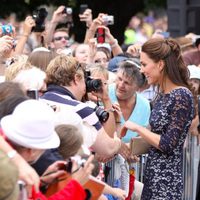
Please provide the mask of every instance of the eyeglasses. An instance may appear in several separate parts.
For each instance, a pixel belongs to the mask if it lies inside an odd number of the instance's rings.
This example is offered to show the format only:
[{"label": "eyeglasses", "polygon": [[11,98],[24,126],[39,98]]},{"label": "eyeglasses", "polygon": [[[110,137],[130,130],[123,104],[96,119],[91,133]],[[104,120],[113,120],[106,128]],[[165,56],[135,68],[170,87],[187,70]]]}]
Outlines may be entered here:
[{"label": "eyeglasses", "polygon": [[69,40],[69,37],[67,36],[58,36],[60,37],[55,37],[54,40],[58,41],[62,39],[63,37],[65,40]]},{"label": "eyeglasses", "polygon": [[86,64],[82,63],[78,63],[75,68],[76,72],[77,71],[80,69],[82,69],[84,72],[86,69]]}]

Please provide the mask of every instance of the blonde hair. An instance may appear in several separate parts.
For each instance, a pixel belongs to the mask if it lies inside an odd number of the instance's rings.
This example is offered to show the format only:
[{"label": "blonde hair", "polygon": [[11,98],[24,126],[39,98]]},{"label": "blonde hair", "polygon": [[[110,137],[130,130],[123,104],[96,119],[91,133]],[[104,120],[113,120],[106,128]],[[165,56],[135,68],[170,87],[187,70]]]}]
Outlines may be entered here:
[{"label": "blonde hair", "polygon": [[110,79],[109,78],[109,74],[107,69],[101,65],[99,64],[91,64],[86,67],[90,70],[92,78],[94,76],[102,75],[105,79],[106,80]]},{"label": "blonde hair", "polygon": [[7,67],[5,71],[5,81],[12,81],[20,71],[26,69],[30,69],[34,67],[31,64],[25,60],[20,61],[22,60],[15,62]]},{"label": "blonde hair", "polygon": [[53,84],[63,86],[70,86],[71,82],[74,80],[75,74],[79,74],[81,78],[82,76],[79,69],[82,69],[82,67],[74,57],[70,56],[62,55],[60,55],[58,56],[52,60],[51,61],[48,66],[46,71],[47,77],[47,84]]}]

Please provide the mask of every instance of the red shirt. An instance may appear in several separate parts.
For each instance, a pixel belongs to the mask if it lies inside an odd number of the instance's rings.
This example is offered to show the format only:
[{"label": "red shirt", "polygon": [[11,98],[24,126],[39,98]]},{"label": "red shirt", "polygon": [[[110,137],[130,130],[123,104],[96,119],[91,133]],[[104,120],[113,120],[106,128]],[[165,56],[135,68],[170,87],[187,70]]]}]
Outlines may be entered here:
[{"label": "red shirt", "polygon": [[33,189],[32,193],[32,197],[28,199],[31,200],[73,200],[71,199],[78,200],[85,200],[86,196],[85,190],[83,188],[78,182],[74,180],[70,180],[70,181],[65,187],[65,188],[49,197],[50,198],[45,197],[41,192],[36,193],[34,189]]}]

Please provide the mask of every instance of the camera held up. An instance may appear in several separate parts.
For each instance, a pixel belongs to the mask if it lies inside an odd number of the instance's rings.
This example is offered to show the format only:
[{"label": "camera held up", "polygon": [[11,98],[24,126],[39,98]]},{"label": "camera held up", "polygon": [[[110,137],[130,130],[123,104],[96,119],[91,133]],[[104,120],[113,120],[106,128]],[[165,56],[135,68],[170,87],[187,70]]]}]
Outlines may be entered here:
[{"label": "camera held up", "polygon": [[40,9],[36,11],[33,15],[33,19],[35,20],[36,25],[37,26],[33,27],[32,31],[35,32],[43,32],[45,29],[45,20],[48,14],[47,10],[44,8],[40,8]]},{"label": "camera held up", "polygon": [[90,76],[90,71],[85,71],[85,78],[86,88],[86,92],[93,92],[91,91],[97,92],[101,92],[102,90],[102,81],[99,79],[92,79]]},{"label": "camera held up", "polygon": [[107,25],[113,25],[114,23],[114,16],[110,15],[105,15],[104,17],[103,15],[103,20],[106,26]]}]

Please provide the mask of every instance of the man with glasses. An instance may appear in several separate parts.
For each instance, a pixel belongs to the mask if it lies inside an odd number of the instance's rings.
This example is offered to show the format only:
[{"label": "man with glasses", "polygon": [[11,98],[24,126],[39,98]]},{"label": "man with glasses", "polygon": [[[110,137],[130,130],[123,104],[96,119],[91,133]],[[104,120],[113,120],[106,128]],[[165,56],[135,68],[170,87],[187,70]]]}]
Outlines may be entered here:
[{"label": "man with glasses", "polygon": [[66,28],[58,28],[60,29],[56,29],[53,35],[53,39],[51,44],[51,48],[55,49],[56,50],[61,49],[65,49],[63,48],[69,47],[69,36],[68,29]]}]

